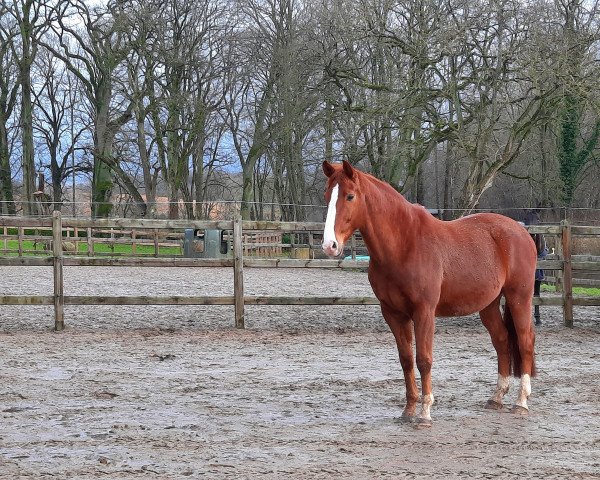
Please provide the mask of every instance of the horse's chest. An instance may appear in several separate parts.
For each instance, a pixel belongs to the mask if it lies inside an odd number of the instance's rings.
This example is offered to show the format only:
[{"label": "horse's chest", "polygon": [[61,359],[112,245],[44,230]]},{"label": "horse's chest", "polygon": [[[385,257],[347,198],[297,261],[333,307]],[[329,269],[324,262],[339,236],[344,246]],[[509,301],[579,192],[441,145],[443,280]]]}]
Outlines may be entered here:
[{"label": "horse's chest", "polygon": [[430,278],[429,281],[425,281],[412,275],[408,272],[402,275],[396,274],[387,274],[376,269],[374,270],[370,269],[369,274],[369,280],[375,295],[381,303],[396,310],[408,313],[414,308],[416,304],[428,303],[435,304],[436,300],[439,296],[439,288],[436,284],[435,278]]}]

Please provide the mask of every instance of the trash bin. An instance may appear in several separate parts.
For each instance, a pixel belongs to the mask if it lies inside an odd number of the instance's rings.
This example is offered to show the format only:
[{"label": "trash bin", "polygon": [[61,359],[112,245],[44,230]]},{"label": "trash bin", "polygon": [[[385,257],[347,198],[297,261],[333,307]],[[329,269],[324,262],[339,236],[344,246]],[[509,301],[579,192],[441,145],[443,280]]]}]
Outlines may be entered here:
[{"label": "trash bin", "polygon": [[225,238],[225,231],[221,230],[198,230],[189,228],[184,230],[184,257],[189,258],[226,258],[231,252],[229,241]]}]

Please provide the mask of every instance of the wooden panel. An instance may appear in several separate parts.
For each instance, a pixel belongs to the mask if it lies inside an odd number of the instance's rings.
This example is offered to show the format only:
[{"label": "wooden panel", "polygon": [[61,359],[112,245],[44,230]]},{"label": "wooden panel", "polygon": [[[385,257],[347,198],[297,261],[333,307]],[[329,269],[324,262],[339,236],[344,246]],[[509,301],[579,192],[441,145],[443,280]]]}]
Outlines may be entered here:
[{"label": "wooden panel", "polygon": [[192,258],[166,258],[144,257],[80,257],[70,256],[64,258],[64,266],[112,266],[135,267],[233,267],[233,259],[214,259]]},{"label": "wooden panel", "polygon": [[211,221],[189,220],[142,219],[117,218],[107,219],[84,219],[63,217],[63,225],[71,227],[84,228],[112,228],[147,229],[154,229],[181,230],[186,228],[205,229],[232,230],[233,226],[233,221]]},{"label": "wooden panel", "polygon": [[324,229],[324,223],[320,222],[286,222],[264,221],[243,221],[242,227],[245,232],[256,230],[275,230],[283,232],[306,231],[318,231]]},{"label": "wooden panel", "polygon": [[219,297],[211,296],[64,296],[65,304],[68,305],[234,305],[234,296],[223,296]]},{"label": "wooden panel", "polygon": [[16,295],[8,295],[6,296],[0,296],[0,305],[54,305],[54,296],[38,296]]},{"label": "wooden panel", "polygon": [[53,258],[49,256],[45,257],[0,257],[0,266],[49,266],[53,265]]},{"label": "wooden panel", "polygon": [[301,297],[279,296],[281,297],[265,296],[246,296],[243,301],[247,305],[319,305],[323,306],[330,305],[379,305],[378,299],[374,297],[311,297],[305,296]]},{"label": "wooden panel", "polygon": [[311,260],[278,258],[274,259],[246,258],[244,261],[244,265],[248,267],[273,268],[332,268],[355,269],[367,269],[369,262],[367,261],[340,260],[322,259]]},{"label": "wooden panel", "polygon": [[560,235],[561,230],[559,225],[529,225],[524,227],[529,233],[534,234],[539,233],[537,234],[552,235]]},{"label": "wooden panel", "polygon": [[600,226],[578,226],[574,225],[572,226],[571,227],[571,231],[572,235],[596,235],[594,236],[600,235]]}]

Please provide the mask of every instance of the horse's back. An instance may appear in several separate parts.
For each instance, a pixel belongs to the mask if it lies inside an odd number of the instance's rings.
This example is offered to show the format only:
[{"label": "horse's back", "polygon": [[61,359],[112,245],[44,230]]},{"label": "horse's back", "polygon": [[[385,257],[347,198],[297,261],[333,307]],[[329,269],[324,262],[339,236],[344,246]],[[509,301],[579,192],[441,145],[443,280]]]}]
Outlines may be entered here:
[{"label": "horse's back", "polygon": [[460,316],[478,312],[492,303],[506,289],[518,285],[527,291],[530,282],[533,287],[536,258],[534,243],[527,231],[514,220],[497,214],[481,213],[450,221],[437,220],[422,208],[414,208],[410,229],[398,224],[394,224],[395,234],[390,236],[386,246],[393,245],[394,254],[380,260],[372,255],[369,270],[369,279],[376,295],[382,303],[391,308],[408,313],[419,306],[427,308],[433,306],[437,316]]},{"label": "horse's back", "polygon": [[537,257],[535,244],[526,229],[516,221],[502,215],[491,213],[479,213],[446,223],[454,237],[454,244],[457,250],[461,251],[461,245],[470,245],[469,252],[472,256],[473,261],[493,262],[495,268],[502,268],[507,276],[516,270],[534,270]]},{"label": "horse's back", "polygon": [[521,225],[509,218],[501,215],[489,213],[480,213],[449,222],[439,222],[438,226],[444,245],[441,256],[443,260],[443,277],[440,293],[440,299],[437,310],[440,316],[453,315],[462,315],[476,312],[488,305],[506,289],[518,287],[527,291],[533,284],[536,257],[534,244],[529,234]]}]

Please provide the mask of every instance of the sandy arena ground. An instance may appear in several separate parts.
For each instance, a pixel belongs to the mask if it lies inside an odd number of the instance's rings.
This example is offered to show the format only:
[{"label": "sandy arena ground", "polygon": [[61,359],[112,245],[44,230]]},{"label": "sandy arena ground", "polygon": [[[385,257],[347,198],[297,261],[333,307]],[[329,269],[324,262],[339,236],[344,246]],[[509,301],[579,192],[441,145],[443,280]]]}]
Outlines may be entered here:
[{"label": "sandy arena ground", "polygon": [[[534,378],[529,417],[482,409],[496,384],[495,351],[477,317],[438,320],[435,346],[433,428],[419,430],[398,421],[404,402],[404,387],[395,345],[377,307],[247,307],[246,331],[234,330],[232,307],[67,307],[65,332],[52,333],[52,307],[2,307],[0,311],[0,479],[253,478],[359,478],[554,478],[575,479],[600,478],[600,307],[576,308],[576,329],[564,329],[558,308],[543,308],[544,326],[537,331],[538,378]],[[231,295],[231,269],[188,269],[74,268],[65,268],[66,295]],[[248,294],[370,295],[365,273],[319,270],[245,270],[245,286]],[[52,294],[51,268],[0,268],[0,291],[4,294]],[[507,398],[508,405],[516,398],[516,379]]]}]

